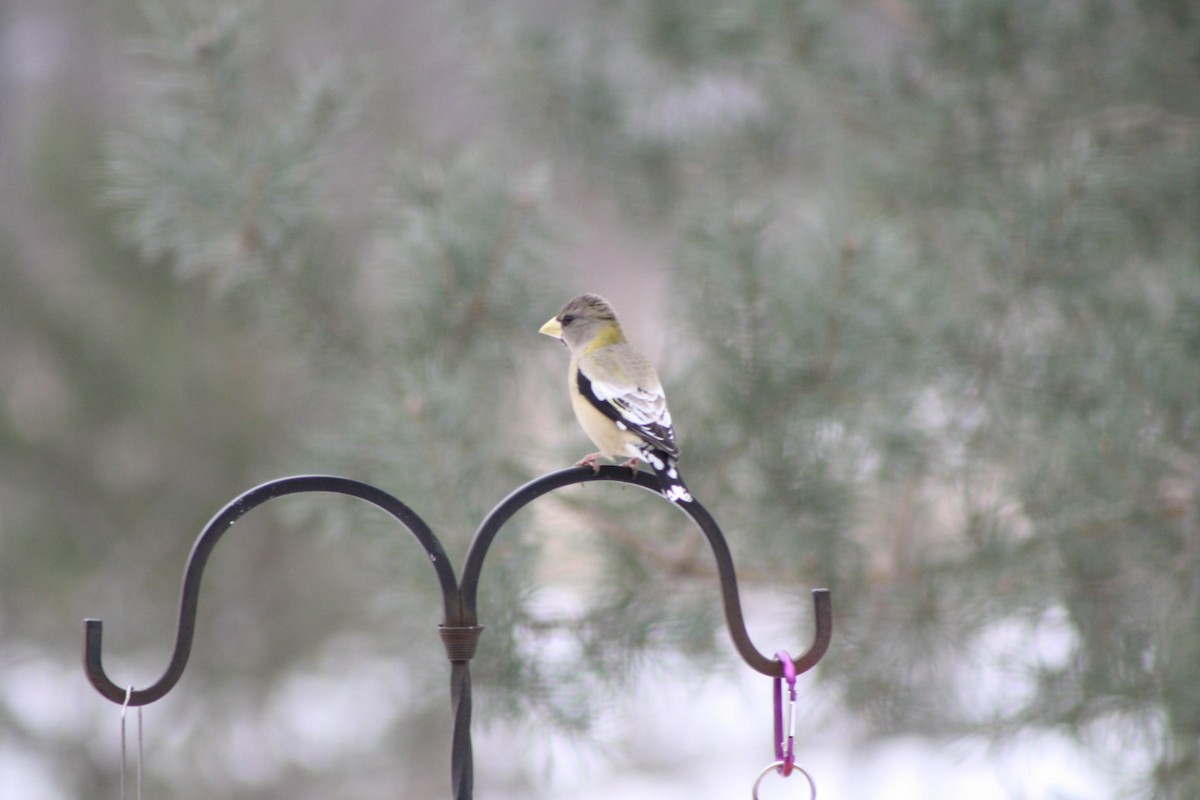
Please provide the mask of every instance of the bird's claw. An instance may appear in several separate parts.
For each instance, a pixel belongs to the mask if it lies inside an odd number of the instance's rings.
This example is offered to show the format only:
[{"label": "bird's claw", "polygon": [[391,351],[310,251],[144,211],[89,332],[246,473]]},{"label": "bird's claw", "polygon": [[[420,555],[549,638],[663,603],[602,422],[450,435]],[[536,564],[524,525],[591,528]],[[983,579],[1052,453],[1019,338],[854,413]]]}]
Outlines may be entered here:
[{"label": "bird's claw", "polygon": [[601,466],[598,462],[598,459],[604,454],[597,452],[586,456],[574,465],[578,467],[591,467],[595,474],[599,474]]},{"label": "bird's claw", "polygon": [[634,457],[618,465],[622,467],[628,467],[635,477],[637,475],[638,471],[639,458]]}]

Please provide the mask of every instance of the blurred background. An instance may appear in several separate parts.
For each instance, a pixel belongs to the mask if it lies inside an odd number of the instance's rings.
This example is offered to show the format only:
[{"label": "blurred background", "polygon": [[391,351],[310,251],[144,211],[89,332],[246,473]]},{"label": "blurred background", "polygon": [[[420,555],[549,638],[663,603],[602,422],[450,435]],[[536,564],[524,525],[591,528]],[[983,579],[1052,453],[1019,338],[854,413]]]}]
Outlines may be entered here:
[{"label": "blurred background", "polygon": [[[863,798],[1200,798],[1200,8],[1186,0],[645,0],[505,0],[471,3],[6,0],[0,8],[0,795],[23,800],[119,797],[119,709],[88,687],[79,662],[84,616],[105,620],[105,667],[117,682],[147,686],[166,666],[183,563],[202,524],[242,490],[287,473],[332,472],[374,483],[410,504],[437,531],[457,568],[476,524],[513,487],[589,452],[565,399],[565,353],[535,330],[579,291],[607,294],[667,385],[689,484],[729,535],[758,649],[801,651],[811,637],[810,588],[833,589],[835,641],[822,665],[800,680],[799,758],[828,796]],[[738,661],[723,628],[712,558],[684,516],[637,489],[591,485],[541,500],[507,527],[485,570],[479,605],[486,631],[473,666],[478,797],[743,797],[770,756],[770,682]],[[207,568],[192,662],[175,692],[145,710],[146,795],[163,799],[448,797],[450,716],[436,582],[412,540],[376,511],[341,497],[279,499],[238,523]],[[773,783],[771,796],[803,796],[798,785]]]}]

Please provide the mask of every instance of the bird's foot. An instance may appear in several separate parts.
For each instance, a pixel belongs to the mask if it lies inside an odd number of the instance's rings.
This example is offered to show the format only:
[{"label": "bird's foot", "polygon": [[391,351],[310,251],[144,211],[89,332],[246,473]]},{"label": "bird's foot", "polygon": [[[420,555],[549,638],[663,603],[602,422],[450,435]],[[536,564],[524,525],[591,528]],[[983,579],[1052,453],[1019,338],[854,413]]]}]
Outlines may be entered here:
[{"label": "bird's foot", "polygon": [[636,476],[638,472],[638,466],[640,459],[636,457],[628,460],[618,466],[627,467],[630,469],[634,476]]},{"label": "bird's foot", "polygon": [[603,453],[597,452],[586,456],[574,465],[578,467],[591,467],[596,475],[599,473],[601,466],[598,461],[603,455]]}]

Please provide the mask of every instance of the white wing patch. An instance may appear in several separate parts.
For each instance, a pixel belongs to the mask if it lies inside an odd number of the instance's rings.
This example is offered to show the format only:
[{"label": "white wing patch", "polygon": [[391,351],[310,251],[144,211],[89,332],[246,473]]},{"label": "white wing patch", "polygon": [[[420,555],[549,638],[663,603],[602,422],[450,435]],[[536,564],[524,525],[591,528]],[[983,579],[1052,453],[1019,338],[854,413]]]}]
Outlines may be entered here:
[{"label": "white wing patch", "polygon": [[613,407],[619,416],[615,423],[621,430],[632,430],[651,443],[662,447],[672,454],[677,453],[677,447],[671,419],[664,395],[660,389],[649,389],[639,386],[631,388],[619,387],[591,378],[591,389],[596,399]]}]

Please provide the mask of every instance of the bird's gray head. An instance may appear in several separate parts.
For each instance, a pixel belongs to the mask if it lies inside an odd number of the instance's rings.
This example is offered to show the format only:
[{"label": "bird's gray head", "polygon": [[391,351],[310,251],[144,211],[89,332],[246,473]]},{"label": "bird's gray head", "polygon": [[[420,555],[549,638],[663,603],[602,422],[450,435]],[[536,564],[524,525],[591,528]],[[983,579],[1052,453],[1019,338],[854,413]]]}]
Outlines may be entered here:
[{"label": "bird's gray head", "polygon": [[616,316],[610,304],[603,298],[594,294],[584,294],[574,298],[565,304],[556,316],[543,325],[539,332],[559,338],[573,351],[577,348],[594,340],[598,334],[608,332],[613,341],[618,341],[623,337],[617,324]]}]

